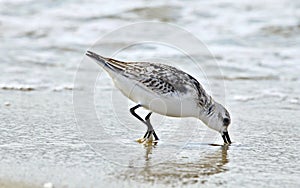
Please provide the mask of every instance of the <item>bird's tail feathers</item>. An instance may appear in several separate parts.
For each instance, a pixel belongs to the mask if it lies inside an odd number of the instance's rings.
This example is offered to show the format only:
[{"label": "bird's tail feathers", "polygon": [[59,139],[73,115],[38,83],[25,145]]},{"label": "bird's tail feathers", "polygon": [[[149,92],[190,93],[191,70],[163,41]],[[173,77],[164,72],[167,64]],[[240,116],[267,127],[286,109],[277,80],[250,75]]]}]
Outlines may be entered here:
[{"label": "bird's tail feathers", "polygon": [[124,71],[125,67],[125,62],[118,61],[113,59],[104,57],[97,54],[93,52],[89,51],[87,51],[86,55],[91,58],[95,60],[97,64],[104,68],[105,70],[109,71]]}]

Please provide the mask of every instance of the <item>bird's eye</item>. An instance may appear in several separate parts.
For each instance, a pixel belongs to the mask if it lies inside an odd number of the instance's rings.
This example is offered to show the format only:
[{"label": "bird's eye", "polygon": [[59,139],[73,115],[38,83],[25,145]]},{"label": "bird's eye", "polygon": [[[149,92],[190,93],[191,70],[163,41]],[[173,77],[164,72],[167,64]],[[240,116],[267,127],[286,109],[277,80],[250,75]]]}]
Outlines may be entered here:
[{"label": "bird's eye", "polygon": [[224,118],[223,121],[224,126],[228,126],[230,123],[230,119],[228,118]]}]

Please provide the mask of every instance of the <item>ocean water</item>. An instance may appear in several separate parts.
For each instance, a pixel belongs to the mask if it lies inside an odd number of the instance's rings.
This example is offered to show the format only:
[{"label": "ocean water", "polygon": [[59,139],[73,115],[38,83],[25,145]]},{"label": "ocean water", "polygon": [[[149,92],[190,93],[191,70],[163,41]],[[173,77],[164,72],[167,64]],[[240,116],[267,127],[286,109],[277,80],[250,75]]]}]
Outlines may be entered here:
[{"label": "ocean water", "polygon": [[[1,0],[0,6],[0,182],[13,181],[31,185],[41,186],[49,181],[56,187],[175,187],[179,186],[194,187],[204,186],[209,187],[299,187],[300,168],[299,164],[300,100],[300,62],[300,2],[291,0],[261,1],[142,1],[135,2],[79,1],[61,1]],[[211,95],[227,107],[232,117],[232,123],[229,129],[233,143],[229,146],[222,146],[222,139],[218,134],[210,130],[198,120],[191,118],[180,119],[165,117],[154,114],[152,121],[160,140],[157,145],[143,145],[133,141],[143,135],[146,128],[137,120],[131,116],[128,109],[135,104],[126,99],[114,86],[110,78],[95,63],[84,56],[87,49],[92,49],[102,54],[110,54],[129,40],[130,33],[134,33],[134,29],[123,35],[109,35],[122,27],[134,28],[134,24],[149,21],[181,28],[202,41],[201,50],[195,49],[193,56],[200,60],[194,63],[182,51],[161,43],[146,43],[133,45],[115,52],[113,56],[121,60],[143,61],[150,60],[163,62],[180,68],[190,73],[197,78]],[[148,29],[138,37],[142,38],[149,33],[158,38],[175,32],[163,33],[155,28]],[[175,38],[174,41],[183,41],[187,38]],[[139,113],[146,115],[146,111],[140,109]]]}]

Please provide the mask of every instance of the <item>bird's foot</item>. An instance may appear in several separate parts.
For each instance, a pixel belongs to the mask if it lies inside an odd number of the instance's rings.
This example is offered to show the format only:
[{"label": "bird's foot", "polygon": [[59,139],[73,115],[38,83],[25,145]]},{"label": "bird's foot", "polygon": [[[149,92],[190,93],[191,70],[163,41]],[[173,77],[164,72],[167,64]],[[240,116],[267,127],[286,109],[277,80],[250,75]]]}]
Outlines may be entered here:
[{"label": "bird's foot", "polygon": [[154,142],[152,134],[149,138],[143,138],[145,137],[137,139],[136,142],[140,143],[141,144],[152,144],[150,143]]},{"label": "bird's foot", "polygon": [[152,134],[147,138],[145,139],[144,144],[149,145],[151,145],[153,142],[153,135]]},{"label": "bird's foot", "polygon": [[144,138],[140,138],[136,140],[136,142],[140,143],[140,144],[144,142],[146,139]]},{"label": "bird's foot", "polygon": [[154,144],[152,143],[156,144],[158,141],[154,135],[154,131],[147,131],[145,135],[143,135],[145,136],[136,140],[136,141],[141,144],[147,144],[145,145]]}]

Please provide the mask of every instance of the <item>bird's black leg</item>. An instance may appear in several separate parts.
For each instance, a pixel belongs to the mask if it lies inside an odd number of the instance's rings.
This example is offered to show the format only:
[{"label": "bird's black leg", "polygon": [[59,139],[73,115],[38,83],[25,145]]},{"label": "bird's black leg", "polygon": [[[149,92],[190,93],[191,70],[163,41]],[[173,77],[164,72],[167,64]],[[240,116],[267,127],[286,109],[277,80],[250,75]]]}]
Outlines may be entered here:
[{"label": "bird's black leg", "polygon": [[153,134],[153,135],[155,139],[155,141],[159,140],[158,137],[153,129],[153,128],[150,122],[150,117],[152,113],[151,111],[145,118],[145,120],[142,119],[139,115],[135,113],[135,110],[142,106],[142,105],[139,104],[135,106],[130,109],[131,114],[141,121],[142,122],[147,125],[148,129],[144,136],[142,137],[145,139],[149,139],[152,134]]},{"label": "bird's black leg", "polygon": [[[142,106],[139,104],[135,106],[130,109],[131,114],[142,122],[147,125],[148,128],[148,126],[146,122],[137,114],[136,115],[135,110],[139,108],[140,107]],[[147,131],[143,137],[144,139],[148,137],[149,133],[150,133],[148,129]]]},{"label": "bird's black leg", "polygon": [[155,141],[159,140],[159,139],[154,130],[150,122],[150,117],[152,113],[151,111],[145,118],[145,122],[146,122],[148,127],[148,131],[150,131],[150,134],[149,133],[148,138],[152,135],[151,134],[153,134]]},{"label": "bird's black leg", "polygon": [[131,114],[141,121],[146,124],[142,118],[135,113],[135,110],[140,107],[142,106],[139,104],[135,106],[130,109]]}]

